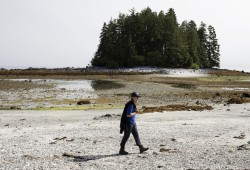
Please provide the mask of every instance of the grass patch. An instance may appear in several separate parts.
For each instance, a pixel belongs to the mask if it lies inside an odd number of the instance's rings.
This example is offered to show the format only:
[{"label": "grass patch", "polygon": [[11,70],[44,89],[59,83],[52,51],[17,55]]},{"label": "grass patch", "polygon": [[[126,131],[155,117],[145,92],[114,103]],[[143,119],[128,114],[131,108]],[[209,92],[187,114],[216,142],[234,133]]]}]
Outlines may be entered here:
[{"label": "grass patch", "polygon": [[246,76],[210,76],[208,77],[204,77],[198,78],[198,80],[203,81],[207,81],[211,82],[215,81],[220,82],[227,82],[229,81],[238,82],[246,80],[249,80],[250,78],[250,77]]}]

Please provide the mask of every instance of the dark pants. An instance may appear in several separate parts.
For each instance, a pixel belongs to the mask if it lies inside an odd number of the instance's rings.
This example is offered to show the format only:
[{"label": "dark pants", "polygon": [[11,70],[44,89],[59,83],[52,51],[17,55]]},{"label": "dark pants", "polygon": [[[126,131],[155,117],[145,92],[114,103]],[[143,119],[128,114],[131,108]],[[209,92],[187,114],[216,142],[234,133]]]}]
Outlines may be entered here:
[{"label": "dark pants", "polygon": [[124,131],[124,135],[122,140],[120,144],[121,148],[124,148],[127,141],[128,140],[131,133],[131,131],[133,135],[137,146],[141,146],[141,144],[139,136],[137,129],[137,128],[136,124],[128,124],[128,126],[127,130]]}]

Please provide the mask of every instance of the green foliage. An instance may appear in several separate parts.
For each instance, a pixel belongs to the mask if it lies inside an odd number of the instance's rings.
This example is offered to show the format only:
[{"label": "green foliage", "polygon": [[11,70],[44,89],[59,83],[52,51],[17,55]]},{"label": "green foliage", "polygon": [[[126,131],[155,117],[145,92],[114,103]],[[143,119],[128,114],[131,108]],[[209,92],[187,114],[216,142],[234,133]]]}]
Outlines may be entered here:
[{"label": "green foliage", "polygon": [[220,67],[220,52],[219,54],[220,50],[220,47],[218,43],[218,41],[216,37],[215,29],[210,25],[211,26],[208,26],[209,33],[208,38],[208,46],[207,50],[208,58],[210,63],[210,67]]},{"label": "green foliage", "polygon": [[197,63],[193,63],[191,67],[193,69],[198,70],[200,68],[198,64]]},{"label": "green foliage", "polygon": [[150,63],[150,66],[160,66],[160,67],[164,66],[164,63],[162,63],[163,59],[163,58],[162,54],[158,51],[153,51],[155,52],[148,52],[146,56],[146,63]]},{"label": "green foliage", "polygon": [[176,15],[174,9],[170,8],[166,14],[162,10],[159,13],[153,12],[149,7],[138,13],[134,9],[130,10],[130,15],[120,14],[118,19],[110,20],[108,24],[104,23],[100,36],[100,42],[97,50],[91,62],[92,66],[99,66],[111,68],[145,66],[154,66],[176,68],[190,68],[194,66],[200,68],[219,67],[219,48],[218,41],[216,38],[215,29],[211,26],[208,27],[209,34],[207,33],[206,24],[202,23],[198,29],[194,21],[185,21],[180,25],[178,24]]}]

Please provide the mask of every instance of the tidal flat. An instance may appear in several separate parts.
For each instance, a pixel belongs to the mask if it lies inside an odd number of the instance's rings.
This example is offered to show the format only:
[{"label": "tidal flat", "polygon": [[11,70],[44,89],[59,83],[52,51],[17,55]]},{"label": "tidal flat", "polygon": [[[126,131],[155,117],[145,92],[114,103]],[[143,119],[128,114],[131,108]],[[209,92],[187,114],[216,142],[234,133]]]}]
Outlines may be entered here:
[{"label": "tidal flat", "polygon": [[[159,73],[141,74],[108,74],[86,75],[59,75],[55,76],[23,75],[1,75],[0,84],[0,169],[117,169],[249,169],[250,143],[249,123],[250,111],[250,78],[249,74],[228,74],[228,72],[206,73],[187,74],[175,71],[174,74]],[[130,154],[124,157],[118,154],[119,146],[122,136],[119,132],[119,124],[124,105],[129,99],[129,94],[134,91],[138,92],[142,95],[137,106],[141,113],[137,115],[137,121],[139,132],[143,145],[150,148],[147,152],[140,154],[132,136],[128,141],[126,149]]]},{"label": "tidal flat", "polygon": [[[50,75],[46,76],[32,75],[17,75],[19,76],[11,75],[0,75],[0,109],[6,110],[10,109],[14,110],[18,109],[25,110],[29,109],[42,110],[71,110],[82,110],[99,108],[121,108],[129,98],[129,94],[134,91],[138,91],[142,95],[141,102],[143,106],[159,106],[171,104],[184,104],[188,105],[201,104],[205,105],[222,104],[227,103],[231,98],[241,100],[244,94],[250,93],[250,75],[245,73],[232,72],[231,74],[222,72],[210,73],[204,71],[196,72],[189,70],[174,70],[162,73],[153,73],[143,74],[139,73],[133,74],[105,74],[74,76],[76,75]],[[248,102],[248,98],[244,98],[243,103]]]}]

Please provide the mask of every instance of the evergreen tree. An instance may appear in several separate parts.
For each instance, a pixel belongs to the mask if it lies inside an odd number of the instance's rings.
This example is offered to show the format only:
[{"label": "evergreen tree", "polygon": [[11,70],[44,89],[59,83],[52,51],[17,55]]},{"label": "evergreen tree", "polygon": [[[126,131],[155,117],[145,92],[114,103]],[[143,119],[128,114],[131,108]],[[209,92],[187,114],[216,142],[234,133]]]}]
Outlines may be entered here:
[{"label": "evergreen tree", "polygon": [[96,52],[93,59],[91,60],[91,64],[94,66],[105,66],[105,56],[106,50],[105,52],[105,47],[107,44],[107,38],[108,40],[107,31],[107,24],[105,23],[104,22],[100,36],[100,43]]},{"label": "evergreen tree", "polygon": [[200,65],[199,53],[198,53],[200,46],[199,37],[197,32],[197,28],[195,23],[194,21],[190,21],[188,24],[187,33],[187,38],[188,44],[189,54],[192,59],[193,64],[197,64]]},{"label": "evergreen tree", "polygon": [[113,68],[122,67],[149,66],[172,67],[181,67],[190,68],[193,64],[203,68],[219,66],[219,46],[216,37],[215,31],[213,27],[209,26],[209,35],[207,35],[206,26],[203,22],[198,30],[194,21],[189,22],[185,21],[179,26],[175,12],[172,8],[165,14],[162,10],[158,14],[154,12],[148,7],[137,14],[134,9],[131,9],[129,15],[119,14],[118,19],[111,19],[108,24],[104,23],[100,36],[100,42],[91,62],[92,66],[97,66]]},{"label": "evergreen tree", "polygon": [[200,41],[200,47],[198,51],[198,53],[200,57],[200,63],[202,68],[208,68],[209,66],[209,61],[207,51],[208,46],[208,42],[207,38],[208,38],[206,27],[206,24],[202,22],[201,23],[201,24],[198,30],[198,33]]},{"label": "evergreen tree", "polygon": [[181,34],[179,29],[179,25],[177,21],[176,15],[174,9],[170,8],[167,14],[166,15],[166,33],[165,46],[166,46],[164,54],[165,54],[165,66],[170,67],[182,67],[183,65],[182,47],[181,44]]},{"label": "evergreen tree", "polygon": [[210,64],[210,67],[220,67],[220,52],[219,54],[220,50],[220,46],[218,45],[218,41],[216,37],[216,33],[214,28],[210,25],[211,26],[208,26],[209,35],[208,36],[208,56]]},{"label": "evergreen tree", "polygon": [[189,68],[191,67],[193,63],[193,59],[190,56],[189,51],[188,36],[188,30],[189,26],[187,21],[183,21],[179,28],[180,30],[181,35],[182,39],[181,43],[182,45],[182,54],[184,59],[183,62],[183,67],[185,68]]}]

